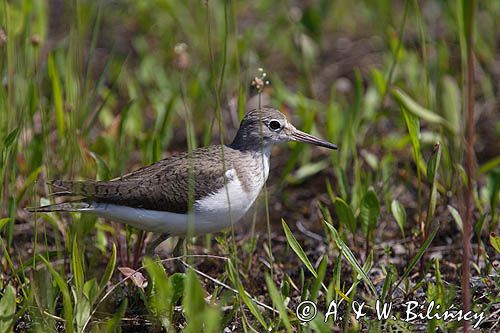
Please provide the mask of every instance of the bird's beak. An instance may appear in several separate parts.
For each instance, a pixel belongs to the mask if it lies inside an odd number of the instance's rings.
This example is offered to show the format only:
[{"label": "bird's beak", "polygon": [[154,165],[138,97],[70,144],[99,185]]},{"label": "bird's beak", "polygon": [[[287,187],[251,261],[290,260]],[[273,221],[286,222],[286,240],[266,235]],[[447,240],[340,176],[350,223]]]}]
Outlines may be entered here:
[{"label": "bird's beak", "polygon": [[294,128],[291,133],[290,136],[291,140],[300,142],[309,143],[314,145],[323,147],[331,149],[338,149],[336,145],[331,143],[327,141],[301,131]]}]

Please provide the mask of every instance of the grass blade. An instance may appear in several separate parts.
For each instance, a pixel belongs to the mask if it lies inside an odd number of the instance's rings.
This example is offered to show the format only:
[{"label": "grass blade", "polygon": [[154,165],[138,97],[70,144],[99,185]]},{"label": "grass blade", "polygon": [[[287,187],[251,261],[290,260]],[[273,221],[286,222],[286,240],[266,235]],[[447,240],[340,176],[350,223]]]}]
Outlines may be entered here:
[{"label": "grass blade", "polygon": [[79,292],[83,290],[84,280],[84,267],[83,258],[80,252],[78,247],[76,235],[75,236],[73,241],[72,254],[72,260],[73,270],[75,285],[77,289]]},{"label": "grass blade", "polygon": [[317,299],[319,290],[323,283],[326,274],[326,270],[328,262],[328,258],[326,254],[325,254],[322,259],[318,268],[318,276],[314,281],[311,288],[310,297],[311,300],[314,301]]},{"label": "grass blade", "polygon": [[20,131],[20,127],[17,127],[13,130],[5,137],[2,149],[5,150],[10,147],[15,140],[16,140],[18,135]]},{"label": "grass blade", "polygon": [[241,298],[252,314],[264,328],[267,331],[268,326],[264,318],[260,312],[250,298],[244,289],[238,276],[235,268],[229,260],[227,264],[228,269],[229,277],[232,283],[233,283]]},{"label": "grass blade", "polygon": [[265,276],[266,284],[268,288],[271,298],[274,304],[278,310],[280,315],[280,317],[284,324],[287,329],[288,332],[292,332],[292,328],[288,317],[287,310],[286,306],[285,306],[278,290],[268,273],[266,273]]},{"label": "grass blade", "polygon": [[44,262],[51,273],[55,281],[61,292],[63,301],[63,311],[65,322],[65,328],[66,332],[71,333],[74,331],[73,322],[73,307],[68,286],[66,282],[62,277],[52,266],[50,262],[45,259],[46,258],[40,257]]},{"label": "grass blade", "polygon": [[437,183],[438,169],[440,164],[441,158],[441,152],[442,150],[439,142],[435,144],[433,153],[428,162],[427,169],[427,174],[428,178],[431,183],[431,190],[428,207],[428,210],[426,218],[426,230],[430,229],[430,224],[432,216],[434,215],[437,202]]},{"label": "grass blade", "polygon": [[104,273],[99,283],[99,289],[101,293],[105,288],[107,284],[110,280],[113,274],[116,262],[116,247],[114,243],[113,244],[112,249],[112,253],[107,265]]},{"label": "grass blade", "polygon": [[351,266],[358,274],[361,278],[366,284],[371,292],[372,292],[374,296],[378,298],[378,294],[373,284],[355,257],[352,252],[348,247],[343,241],[337,231],[332,225],[325,221],[324,223],[330,230],[335,241],[341,252]]},{"label": "grass blade", "polygon": [[402,112],[407,126],[414,153],[415,162],[418,166],[419,161],[420,147],[420,143],[419,139],[420,135],[420,123],[418,118],[414,115],[406,111],[406,109],[402,107]]},{"label": "grass blade", "polygon": [[300,245],[294,236],[284,220],[282,218],[282,224],[288,243],[292,249],[297,255],[302,262],[308,269],[311,273],[316,279],[318,277],[317,273]]},{"label": "grass blade", "polygon": [[121,303],[117,311],[113,316],[113,317],[106,321],[106,333],[110,333],[117,332],[120,326],[122,318],[124,317],[126,309],[127,309],[128,302],[126,298],[121,302]]},{"label": "grass blade", "polygon": [[49,75],[52,85],[52,93],[53,101],[55,108],[57,129],[59,137],[61,140],[64,138],[65,130],[64,114],[63,103],[63,98],[61,84],[57,67],[55,63],[53,54],[50,54],[48,58],[48,71]]},{"label": "grass blade", "polygon": [[413,257],[405,271],[401,277],[398,281],[395,287],[392,291],[393,292],[400,284],[405,278],[407,278],[413,269],[417,264],[420,260],[436,235],[439,229],[438,225],[429,235],[425,241],[419,249],[416,255]]}]

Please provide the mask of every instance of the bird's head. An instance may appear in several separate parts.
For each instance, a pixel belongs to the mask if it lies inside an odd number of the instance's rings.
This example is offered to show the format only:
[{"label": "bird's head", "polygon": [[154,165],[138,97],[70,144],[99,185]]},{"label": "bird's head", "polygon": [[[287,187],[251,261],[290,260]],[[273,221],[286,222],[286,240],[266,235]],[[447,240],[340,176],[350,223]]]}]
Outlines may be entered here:
[{"label": "bird's head", "polygon": [[241,122],[238,132],[231,146],[234,148],[247,150],[254,149],[263,149],[268,152],[272,146],[277,143],[292,141],[304,142],[332,149],[337,149],[337,146],[329,142],[296,129],[288,120],[285,115],[276,109],[269,107],[264,107],[248,111]]}]

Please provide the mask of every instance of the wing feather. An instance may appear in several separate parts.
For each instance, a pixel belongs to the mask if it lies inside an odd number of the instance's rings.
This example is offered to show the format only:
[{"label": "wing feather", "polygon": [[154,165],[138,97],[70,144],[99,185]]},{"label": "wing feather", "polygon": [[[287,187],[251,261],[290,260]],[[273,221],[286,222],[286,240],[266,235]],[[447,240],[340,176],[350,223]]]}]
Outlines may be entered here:
[{"label": "wing feather", "polygon": [[99,203],[105,203],[177,213],[186,213],[189,208],[189,197],[195,201],[218,190],[224,186],[224,182],[228,181],[224,175],[224,170],[232,170],[232,165],[230,155],[235,153],[230,147],[225,147],[225,162],[224,164],[220,152],[220,146],[209,146],[211,147],[195,149],[190,155],[185,153],[167,158],[110,181],[78,181],[56,180],[49,184],[58,190],[52,195],[65,196],[80,196],[86,199],[91,199]]}]

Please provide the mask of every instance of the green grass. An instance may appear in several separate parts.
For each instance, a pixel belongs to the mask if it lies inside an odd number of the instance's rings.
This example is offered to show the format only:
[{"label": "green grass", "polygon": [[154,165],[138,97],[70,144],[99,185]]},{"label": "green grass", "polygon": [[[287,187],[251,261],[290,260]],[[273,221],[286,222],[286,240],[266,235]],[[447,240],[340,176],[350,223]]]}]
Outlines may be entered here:
[{"label": "green grass", "polygon": [[[492,0],[478,1],[475,18],[467,15],[467,1],[313,1],[294,7],[293,2],[269,1],[65,1],[61,2],[20,0],[0,3],[0,288],[0,331],[127,331],[145,328],[154,331],[218,332],[227,327],[239,331],[327,332],[336,326],[346,331],[428,330],[455,331],[462,323],[435,320],[410,324],[395,318],[381,323],[369,315],[360,321],[352,320],[346,311],[352,303],[364,301],[372,311],[378,298],[400,304],[407,299],[461,307],[460,275],[464,208],[463,199],[467,184],[465,161],[467,26],[475,25],[475,101],[479,127],[486,122],[488,131],[477,131],[476,162],[473,189],[474,208],[471,309],[492,314],[498,301],[498,241],[500,170],[498,99],[498,51],[500,4]],[[159,262],[142,258],[145,233],[82,214],[27,214],[22,208],[51,202],[46,181],[53,179],[110,179],[175,152],[231,140],[251,96],[249,86],[263,67],[271,83],[264,92],[300,129],[324,137],[341,148],[333,153],[293,142],[273,153],[270,181],[255,211],[240,225],[224,233],[188,239],[188,272],[177,273],[171,257]],[[319,305],[317,318],[302,326],[294,310],[302,300],[316,300]],[[341,303],[343,320],[322,322],[330,301]],[[481,327],[493,328],[495,318],[490,318]]]}]

